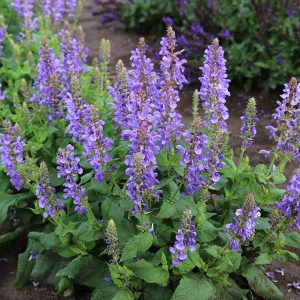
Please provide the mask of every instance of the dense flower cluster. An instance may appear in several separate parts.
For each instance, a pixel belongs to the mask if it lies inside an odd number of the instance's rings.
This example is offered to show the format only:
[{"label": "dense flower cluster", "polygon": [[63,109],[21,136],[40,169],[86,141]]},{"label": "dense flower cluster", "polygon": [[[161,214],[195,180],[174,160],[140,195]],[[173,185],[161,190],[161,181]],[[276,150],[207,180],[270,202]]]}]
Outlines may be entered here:
[{"label": "dense flower cluster", "polygon": [[38,25],[38,19],[34,17],[34,5],[36,2],[36,0],[13,0],[11,4],[12,8],[17,12],[20,17],[24,18],[24,29],[27,30],[35,31],[37,29]]},{"label": "dense flower cluster", "polygon": [[103,171],[103,165],[106,163],[111,161],[111,157],[108,152],[112,149],[112,145],[113,143],[112,139],[103,136],[103,125],[106,123],[99,118],[98,112],[97,108],[92,105],[91,104],[90,109],[91,113],[90,120],[84,120],[88,122],[86,122],[84,130],[84,134],[82,140],[84,148],[83,154],[87,157],[87,162],[92,166],[95,171],[95,177],[96,181],[100,183],[104,179],[105,175]]},{"label": "dense flower cluster", "polygon": [[4,42],[5,38],[5,32],[4,28],[1,28],[0,26],[0,58],[3,54],[3,47],[2,43]]},{"label": "dense flower cluster", "polygon": [[128,81],[127,83],[128,77],[127,70],[121,60],[119,60],[116,67],[117,75],[116,81],[113,87],[109,87],[110,97],[115,100],[112,104],[114,111],[114,115],[113,119],[120,128],[126,128],[128,125],[128,118],[129,112],[127,106],[129,98]]},{"label": "dense flower cluster", "polygon": [[180,145],[176,146],[183,157],[181,164],[186,167],[186,188],[188,193],[191,194],[199,190],[205,183],[204,178],[200,173],[206,169],[206,150],[208,142],[207,138],[201,131],[201,121],[199,117],[195,117],[193,122],[192,131],[186,130],[184,134],[185,142],[189,145],[188,149]]},{"label": "dense flower cluster", "polygon": [[236,210],[235,215],[236,216],[234,222],[226,225],[226,232],[231,235],[230,238],[230,243],[232,251],[238,252],[240,249],[239,238],[243,241],[246,245],[255,232],[255,228],[256,224],[255,219],[260,216],[260,208],[256,206],[256,202],[252,193],[248,193],[246,201],[241,209]]},{"label": "dense flower cluster", "polygon": [[58,58],[56,58],[52,48],[48,47],[48,42],[44,38],[42,46],[39,53],[40,57],[37,67],[37,75],[33,86],[36,91],[32,98],[32,102],[41,105],[50,110],[49,116],[49,120],[51,120],[64,117],[63,110],[62,110],[64,94],[64,90],[62,87],[62,78],[61,71]]},{"label": "dense flower cluster", "polygon": [[56,192],[55,188],[51,186],[50,181],[49,173],[46,164],[43,162],[41,162],[39,176],[39,182],[36,189],[36,195],[38,199],[38,204],[41,209],[43,209],[43,215],[44,219],[49,217],[54,218],[58,215],[59,211],[63,210],[64,206],[59,200],[57,196],[55,194]]},{"label": "dense flower cluster", "polygon": [[182,116],[176,112],[177,103],[180,101],[178,87],[180,90],[187,81],[183,74],[184,70],[185,59],[179,59],[180,52],[175,52],[176,44],[175,33],[171,27],[168,27],[167,32],[167,36],[162,38],[161,43],[161,49],[159,53],[162,57],[160,65],[161,75],[159,90],[159,97],[155,97],[156,111],[156,124],[158,132],[161,137],[161,147],[172,148],[172,139],[180,140],[181,133],[180,129],[184,126],[181,122]]},{"label": "dense flower cluster", "polygon": [[287,187],[286,193],[281,201],[276,203],[276,205],[277,209],[281,211],[286,218],[291,218],[293,222],[295,227],[299,230],[300,230],[300,167],[298,167],[297,173],[292,177]]},{"label": "dense flower cluster", "polygon": [[85,132],[85,124],[88,124],[91,117],[90,108],[88,104],[85,101],[82,96],[79,79],[77,77],[73,77],[71,81],[71,92],[67,93],[64,100],[65,100],[67,111],[66,119],[69,123],[66,130],[66,134],[72,136],[73,142],[79,141],[83,141],[84,136]]},{"label": "dense flower cluster", "polygon": [[218,124],[220,125],[223,131],[227,131],[227,126],[226,121],[229,117],[227,108],[225,105],[226,99],[225,101],[226,96],[230,95],[228,90],[229,84],[229,79],[227,79],[226,69],[224,56],[224,52],[221,46],[219,46],[219,42],[217,37],[210,46],[205,50],[204,61],[204,66],[200,68],[202,75],[199,79],[201,83],[201,87],[199,93],[206,116],[205,122],[206,126],[210,126]]},{"label": "dense flower cluster", "polygon": [[107,243],[106,251],[110,258],[110,263],[116,263],[119,261],[120,257],[120,251],[118,247],[119,242],[118,237],[117,231],[115,223],[111,218],[108,223],[105,235],[106,239],[105,238],[106,245]]},{"label": "dense flower cluster", "polygon": [[300,160],[300,92],[300,84],[298,83],[296,78],[292,77],[289,83],[285,84],[283,93],[281,97],[281,101],[277,102],[278,106],[275,113],[273,115],[276,124],[276,128],[272,126],[266,126],[270,133],[270,138],[275,140],[277,143],[277,149],[281,152],[287,154],[292,155]]},{"label": "dense flower cluster", "polygon": [[23,150],[26,144],[25,143],[20,135],[20,130],[17,124],[13,126],[9,121],[3,121],[3,125],[4,129],[3,133],[0,133],[0,146],[1,162],[3,167],[7,170],[7,174],[10,178],[11,183],[17,190],[21,189],[24,182],[21,176],[17,170],[18,165],[23,164],[24,162],[23,154]]},{"label": "dense flower cluster", "polygon": [[196,228],[192,221],[192,214],[191,210],[186,209],[183,213],[181,218],[180,227],[176,235],[176,241],[174,244],[174,246],[170,247],[170,251],[173,256],[173,260],[172,261],[174,265],[178,266],[182,261],[186,260],[188,256],[187,253],[188,251],[193,252],[196,250],[196,242],[195,237],[197,236],[196,229]]},{"label": "dense flower cluster", "polygon": [[64,80],[66,80],[70,77],[74,76],[78,76],[86,71],[85,64],[87,60],[87,54],[88,50],[85,44],[85,37],[81,27],[78,28],[76,37],[72,36],[69,23],[65,22],[64,28],[60,34],[62,39],[60,44],[61,48],[61,57],[62,55],[61,64],[61,69],[64,70]]},{"label": "dense flower cluster", "polygon": [[62,20],[66,14],[69,18],[73,18],[75,16],[77,7],[77,0],[54,0],[56,1],[50,0],[42,0],[43,8],[44,15],[50,17],[54,25],[58,25]]},{"label": "dense flower cluster", "polygon": [[241,128],[242,148],[245,150],[249,148],[252,144],[254,138],[256,134],[256,125],[258,121],[257,114],[256,106],[256,102],[254,98],[250,98],[247,105],[245,112],[241,118],[242,124],[243,124]]},{"label": "dense flower cluster", "polygon": [[59,148],[58,153],[57,161],[59,165],[57,166],[58,174],[58,178],[65,178],[64,188],[65,187],[63,195],[65,199],[69,198],[73,199],[73,203],[75,204],[75,210],[80,214],[86,213],[86,209],[83,202],[86,195],[86,189],[81,186],[77,183],[78,175],[82,174],[83,170],[78,166],[79,158],[74,155],[74,147],[70,144],[64,149]]},{"label": "dense flower cluster", "polygon": [[157,182],[155,169],[157,168],[156,160],[156,156],[159,150],[158,142],[160,138],[153,128],[153,99],[157,93],[155,74],[153,70],[153,65],[150,59],[145,56],[147,47],[145,43],[144,39],[140,39],[139,46],[136,50],[132,52],[131,60],[133,69],[129,71],[130,78],[129,87],[131,92],[127,107],[129,113],[127,117],[128,121],[126,128],[122,133],[122,138],[129,141],[129,153],[124,161],[127,166],[126,174],[130,176],[127,192],[135,204],[133,210],[134,213],[142,212],[148,208],[145,202],[146,198],[157,197],[159,193],[154,193],[154,188]]}]

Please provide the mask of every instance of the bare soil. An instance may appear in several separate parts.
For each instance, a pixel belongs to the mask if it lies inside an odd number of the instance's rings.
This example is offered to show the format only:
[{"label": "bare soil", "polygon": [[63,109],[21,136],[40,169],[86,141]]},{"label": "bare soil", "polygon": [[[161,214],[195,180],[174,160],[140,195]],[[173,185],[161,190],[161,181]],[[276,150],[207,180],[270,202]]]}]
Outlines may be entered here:
[{"label": "bare soil", "polygon": [[[252,163],[267,162],[268,160],[257,153],[262,149],[268,150],[272,148],[272,143],[268,140],[268,136],[264,127],[271,123],[271,115],[275,108],[275,103],[278,97],[276,94],[260,94],[262,93],[249,94],[236,90],[231,90],[232,95],[228,101],[229,113],[230,111],[229,127],[231,134],[230,143],[234,150],[235,155],[238,156],[240,144],[240,117],[246,105],[247,99],[251,96],[256,97],[258,108],[260,121],[257,128],[258,133],[256,137],[255,142],[247,154]],[[116,22],[101,26],[98,22],[97,17],[91,17],[90,8],[84,10],[79,22],[86,34],[86,41],[89,48],[89,59],[91,63],[93,57],[98,57],[100,41],[103,38],[109,39],[111,43],[111,66],[115,65],[118,59],[122,59],[128,67],[129,63],[130,51],[136,47],[139,36],[131,32],[126,32],[120,23]],[[47,287],[42,285],[36,289],[30,285],[22,289],[16,289],[14,285],[17,262],[17,255],[25,250],[25,239],[5,246],[4,248],[0,248],[0,296],[0,300],[60,300],[65,298],[56,294],[51,287]],[[300,282],[300,263],[281,263],[275,262],[266,267],[266,271],[273,271],[277,268],[285,268],[285,276],[277,276],[278,283],[276,283],[285,296],[285,300],[300,300],[300,291],[292,288],[287,288],[287,283],[293,281]],[[199,87],[187,87],[182,94],[182,100],[179,105],[179,110],[183,116],[185,124],[188,124],[192,118],[192,94],[194,89]],[[70,300],[76,299],[80,300],[84,299],[88,299],[88,293],[80,293]],[[293,171],[293,165],[288,168],[287,174],[291,175]],[[8,229],[3,227],[0,231],[4,232]],[[4,257],[9,261],[1,260]]]}]

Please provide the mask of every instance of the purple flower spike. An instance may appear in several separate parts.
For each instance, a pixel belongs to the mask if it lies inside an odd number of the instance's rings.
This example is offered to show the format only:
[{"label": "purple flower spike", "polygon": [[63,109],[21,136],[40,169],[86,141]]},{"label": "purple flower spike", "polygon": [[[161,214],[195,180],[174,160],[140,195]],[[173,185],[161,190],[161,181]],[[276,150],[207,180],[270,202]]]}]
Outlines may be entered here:
[{"label": "purple flower spike", "polygon": [[39,53],[40,57],[37,68],[37,76],[34,82],[33,86],[36,91],[31,100],[35,103],[43,106],[50,111],[48,117],[50,121],[56,119],[63,118],[63,106],[64,90],[61,85],[63,84],[61,70],[59,66],[59,60],[55,56],[53,49],[48,47],[48,43],[46,39],[44,39]]},{"label": "purple flower spike", "polygon": [[36,189],[36,193],[38,200],[38,204],[40,208],[44,211],[43,213],[43,217],[46,218],[50,217],[54,218],[58,215],[59,211],[63,210],[64,206],[59,200],[57,196],[55,194],[56,192],[55,188],[51,186],[49,173],[46,164],[42,161],[40,165],[39,179],[39,183]]},{"label": "purple flower spike", "polygon": [[254,98],[250,98],[248,102],[248,104],[244,114],[241,118],[242,124],[241,131],[242,145],[242,149],[246,150],[247,149],[252,145],[254,137],[255,137],[256,133],[256,125],[258,121],[257,114],[256,106],[256,102]]},{"label": "purple flower spike", "polygon": [[[6,96],[6,91],[4,90],[3,92],[1,89],[2,85],[0,82],[0,101],[1,101],[5,100]],[[0,55],[1,57],[1,53]]]},{"label": "purple flower spike", "polygon": [[70,144],[64,149],[59,148],[58,153],[57,161],[59,165],[57,166],[58,174],[58,178],[65,178],[64,188],[65,187],[63,195],[65,199],[69,198],[73,199],[73,203],[75,204],[75,210],[78,214],[82,214],[86,213],[86,209],[83,203],[86,195],[86,190],[81,186],[77,183],[77,177],[83,173],[83,169],[78,166],[79,160],[74,154],[74,147]]},{"label": "purple flower spike", "polygon": [[185,210],[182,215],[180,223],[180,228],[177,233],[176,237],[176,241],[173,246],[169,248],[170,252],[172,255],[173,259],[172,261],[175,266],[178,266],[180,263],[188,258],[188,254],[187,256],[188,251],[193,252],[196,250],[196,242],[195,237],[197,236],[196,229],[196,228],[192,221],[192,214],[191,210]]},{"label": "purple flower spike", "polygon": [[5,34],[6,36],[5,31],[5,29],[0,27],[0,58],[3,54],[2,49],[3,51],[3,47],[2,43],[3,43],[5,39]]},{"label": "purple flower spike", "polygon": [[286,193],[284,194],[283,199],[275,204],[276,208],[281,211],[286,218],[290,218],[293,222],[296,229],[300,230],[300,203],[299,198],[300,200],[300,165],[297,170],[297,173],[293,176],[288,184],[286,189]]},{"label": "purple flower spike", "polygon": [[256,206],[256,202],[252,193],[249,193],[245,202],[241,209],[236,210],[234,223],[228,224],[226,226],[226,233],[230,234],[230,243],[232,251],[239,251],[238,239],[242,240],[244,244],[248,244],[250,239],[252,238],[255,232],[255,228],[256,224],[254,220],[260,216],[260,208]]},{"label": "purple flower spike", "polygon": [[19,173],[17,169],[18,165],[23,164],[24,162],[23,154],[23,150],[26,144],[22,139],[20,135],[20,130],[17,124],[13,126],[9,121],[3,121],[3,125],[4,129],[3,133],[0,133],[0,146],[1,162],[3,167],[7,170],[7,174],[10,178],[11,183],[18,191],[23,187],[24,181]]},{"label": "purple flower spike", "polygon": [[226,99],[225,101],[226,96],[230,95],[228,90],[229,84],[229,79],[227,78],[225,62],[224,56],[224,52],[221,46],[219,46],[219,42],[217,37],[210,46],[205,50],[204,61],[204,66],[200,68],[202,75],[199,79],[201,83],[201,86],[199,94],[205,113],[206,117],[205,122],[206,126],[215,127],[218,123],[224,132],[228,131],[226,121],[229,117],[227,108],[225,105]]},{"label": "purple flower spike", "polygon": [[181,52],[176,52],[176,42],[175,33],[171,27],[168,27],[167,32],[167,36],[162,38],[161,43],[161,49],[159,53],[162,57],[160,67],[162,76],[158,93],[159,93],[159,97],[154,97],[156,106],[155,115],[155,122],[158,132],[161,137],[161,148],[165,148],[170,149],[172,146],[172,141],[174,140],[178,141],[181,136],[181,129],[183,125],[181,122],[182,116],[176,112],[177,104],[180,100],[179,95],[179,91],[187,81],[184,75],[184,65],[187,61],[184,59],[180,59]]}]

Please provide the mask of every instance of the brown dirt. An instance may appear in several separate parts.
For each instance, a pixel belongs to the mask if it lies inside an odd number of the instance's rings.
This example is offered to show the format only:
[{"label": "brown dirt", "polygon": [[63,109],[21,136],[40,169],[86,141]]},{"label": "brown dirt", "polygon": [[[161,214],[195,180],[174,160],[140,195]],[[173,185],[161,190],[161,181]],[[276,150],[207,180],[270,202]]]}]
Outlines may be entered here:
[{"label": "brown dirt", "polygon": [[[276,98],[279,96],[274,94],[263,95],[259,93],[255,95],[233,90],[228,105],[230,113],[229,126],[231,134],[230,143],[234,150],[236,156],[238,155],[240,142],[239,134],[240,126],[240,117],[246,104],[246,100],[251,96],[255,96],[258,104],[260,122],[257,128],[258,134],[254,143],[247,153],[251,162],[256,163],[260,162],[264,163],[268,161],[257,153],[261,149],[271,149],[272,145],[264,128],[266,125],[271,123],[271,114],[274,110]],[[92,61],[92,58],[98,56],[101,38],[109,39],[111,43],[111,65],[114,66],[118,59],[122,59],[129,66],[130,51],[135,48],[139,38],[136,34],[124,31],[121,24],[117,22],[111,23],[100,27],[96,17],[91,17],[90,8],[85,8],[79,22],[86,34],[86,41],[89,48],[89,60]],[[65,299],[61,296],[55,295],[53,289],[42,285],[36,291],[30,284],[25,288],[18,290],[14,286],[17,261],[17,254],[24,250],[24,243],[20,241],[20,244],[12,244],[0,249],[0,257],[6,257],[9,261],[0,263],[0,300],[58,300]],[[287,288],[286,283],[293,281],[300,281],[300,272],[299,263],[279,263],[275,262],[271,265],[266,267],[266,271],[274,271],[275,268],[285,268],[286,275],[282,277],[277,276],[278,282],[278,286],[283,292],[285,296],[284,300],[295,300],[300,299],[300,291],[296,291],[295,289]],[[198,86],[186,88],[182,95],[182,100],[179,106],[179,110],[182,114],[186,125],[191,119],[192,96],[193,90]],[[294,171],[290,165],[287,173],[290,174]],[[71,299],[84,299],[84,296],[79,296]]]}]

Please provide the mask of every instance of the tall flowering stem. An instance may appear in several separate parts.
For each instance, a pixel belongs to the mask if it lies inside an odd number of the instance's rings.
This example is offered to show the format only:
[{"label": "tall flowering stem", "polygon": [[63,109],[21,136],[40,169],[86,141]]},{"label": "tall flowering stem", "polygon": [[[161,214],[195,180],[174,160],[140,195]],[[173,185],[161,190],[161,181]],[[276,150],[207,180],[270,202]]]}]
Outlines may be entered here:
[{"label": "tall flowering stem", "polygon": [[10,121],[3,121],[3,131],[0,135],[0,145],[1,163],[3,167],[7,170],[7,174],[10,178],[11,183],[17,190],[21,189],[24,183],[24,180],[18,171],[18,165],[23,164],[24,162],[23,152],[26,145],[21,136],[20,128],[17,123],[13,127]]},{"label": "tall flowering stem", "polygon": [[77,183],[78,177],[80,175],[84,172],[78,165],[80,159],[74,155],[74,147],[70,144],[64,149],[59,148],[58,153],[57,161],[59,165],[57,166],[58,174],[58,178],[65,178],[64,188],[65,187],[63,195],[65,199],[69,198],[73,199],[73,202],[75,206],[75,211],[80,214],[86,214],[86,208],[84,203],[86,196],[86,189]]},{"label": "tall flowering stem", "polygon": [[106,251],[110,258],[110,263],[117,264],[120,258],[119,242],[118,238],[117,229],[115,223],[111,218],[108,223],[107,228],[105,234],[106,240],[105,238],[106,245],[107,243]]},{"label": "tall flowering stem", "polygon": [[55,188],[51,186],[49,173],[46,165],[45,162],[41,162],[40,167],[40,169],[38,177],[38,182],[39,180],[36,190],[36,194],[38,199],[38,203],[39,207],[43,210],[43,217],[46,218],[56,218],[59,214],[60,211],[63,210],[64,206],[59,200],[55,193],[57,193],[56,192]]},{"label": "tall flowering stem", "polygon": [[196,116],[194,119],[191,131],[187,130],[184,133],[185,141],[189,146],[189,148],[186,148],[180,145],[176,146],[179,150],[183,157],[181,164],[185,166],[186,180],[186,189],[189,194],[191,194],[199,190],[205,183],[204,178],[200,173],[206,169],[206,155],[207,145],[208,141],[206,135],[202,134],[201,129],[201,121],[199,116]]},{"label": "tall flowering stem", "polygon": [[273,114],[273,118],[276,124],[276,128],[272,126],[266,126],[270,133],[270,138],[275,140],[277,144],[277,150],[281,153],[286,154],[291,157],[296,157],[300,161],[300,104],[300,84],[298,83],[296,78],[292,77],[288,84],[285,84],[283,93],[281,96],[281,100],[277,102],[278,106],[275,113]]},{"label": "tall flowering stem", "polygon": [[254,196],[252,193],[248,193],[246,200],[242,208],[237,210],[236,209],[234,222],[226,225],[226,231],[230,236],[230,244],[232,251],[236,252],[240,251],[240,240],[247,245],[254,234],[256,225],[255,219],[260,216],[260,208],[256,204]]},{"label": "tall flowering stem", "polygon": [[24,19],[24,29],[27,31],[35,31],[37,28],[38,22],[37,18],[34,17],[34,6],[36,2],[36,0],[13,0],[11,4],[12,8],[16,11],[18,15]]},{"label": "tall flowering stem", "polygon": [[130,93],[128,87],[128,75],[127,70],[123,63],[120,59],[117,63],[116,69],[117,73],[117,77],[113,87],[109,87],[110,97],[115,100],[112,104],[114,111],[114,115],[113,119],[120,128],[127,128],[128,124],[128,117],[129,113],[128,106],[129,95]]},{"label": "tall flowering stem", "polygon": [[128,84],[131,92],[127,107],[128,109],[128,124],[126,128],[122,133],[122,138],[129,141],[129,153],[124,161],[127,166],[126,174],[129,176],[129,182],[127,190],[127,194],[130,196],[134,203],[133,214],[142,213],[149,208],[146,203],[147,199],[158,198],[158,192],[154,192],[155,185],[158,183],[156,170],[157,166],[156,161],[156,156],[159,150],[158,142],[160,137],[155,131],[153,127],[153,98],[157,93],[155,77],[151,60],[147,58],[145,53],[147,48],[144,39],[140,39],[138,48],[132,52],[131,60],[133,69],[129,71],[130,79]]},{"label": "tall flowering stem", "polygon": [[87,60],[87,54],[88,50],[85,45],[85,37],[83,31],[81,27],[78,28],[77,35],[76,37],[72,36],[70,26],[68,22],[65,22],[64,28],[61,32],[61,37],[62,39],[60,44],[61,48],[61,56],[62,54],[61,67],[64,72],[64,80],[66,81],[74,76],[78,76],[86,71],[85,64]]},{"label": "tall flowering stem", "polygon": [[37,68],[37,76],[34,82],[33,86],[36,91],[32,98],[32,102],[41,105],[50,110],[50,112],[48,116],[49,120],[52,120],[64,117],[63,111],[63,107],[64,91],[61,70],[59,64],[59,60],[56,58],[52,48],[49,47],[46,38],[42,42],[42,46],[40,50],[40,57]]},{"label": "tall flowering stem", "polygon": [[183,212],[180,223],[180,227],[176,235],[176,241],[173,246],[169,248],[170,251],[173,256],[172,262],[177,267],[180,263],[188,258],[188,251],[193,252],[196,250],[196,242],[195,238],[197,235],[196,231],[196,227],[192,221],[192,211],[187,209]]},{"label": "tall flowering stem", "polygon": [[244,151],[250,147],[256,134],[256,125],[258,121],[257,115],[256,102],[254,98],[250,98],[247,105],[245,112],[241,118],[242,124],[241,130],[242,146],[242,151]]},{"label": "tall flowering stem", "polygon": [[175,33],[171,27],[168,27],[167,32],[167,36],[162,38],[161,43],[161,49],[159,53],[162,57],[160,65],[161,75],[161,79],[159,93],[159,97],[155,97],[157,109],[156,112],[156,125],[161,138],[161,147],[165,147],[169,149],[172,147],[172,140],[179,140],[181,136],[181,132],[180,129],[184,126],[181,122],[182,116],[176,112],[177,103],[180,101],[178,89],[182,89],[184,83],[188,83],[184,75],[184,65],[187,61],[184,59],[180,59],[181,52],[176,50],[176,42]]},{"label": "tall flowering stem", "polygon": [[204,61],[204,66],[200,68],[202,75],[199,79],[201,83],[201,87],[199,93],[200,98],[206,115],[205,121],[205,125],[214,128],[218,123],[224,132],[228,131],[226,121],[229,117],[227,108],[225,105],[226,100],[226,96],[230,95],[228,90],[229,84],[229,79],[227,78],[225,62],[224,56],[224,52],[217,38],[215,38],[210,46],[205,50]]},{"label": "tall flowering stem", "polygon": [[286,192],[282,200],[281,201],[276,203],[276,208],[283,214],[285,218],[287,218],[293,222],[295,229],[296,227],[299,231],[300,229],[300,167],[299,165],[296,173],[291,179],[288,185],[287,186]]},{"label": "tall flowering stem", "polygon": [[105,163],[110,162],[112,158],[108,153],[112,148],[113,141],[109,138],[103,136],[103,126],[105,122],[99,119],[98,111],[95,106],[91,105],[90,107],[91,117],[88,121],[84,128],[84,134],[82,140],[84,148],[83,154],[87,157],[87,162],[91,164],[91,165],[95,171],[95,178],[97,182],[101,183],[105,176],[103,169]]},{"label": "tall flowering stem", "polygon": [[67,135],[71,136],[74,142],[79,141],[83,142],[85,135],[85,126],[90,123],[91,118],[91,114],[90,107],[83,98],[81,91],[80,83],[78,77],[73,77],[71,81],[71,89],[70,93],[66,93],[65,100],[67,111],[66,119],[69,123],[66,130]]}]

